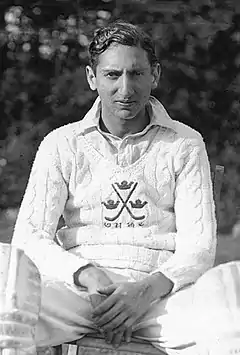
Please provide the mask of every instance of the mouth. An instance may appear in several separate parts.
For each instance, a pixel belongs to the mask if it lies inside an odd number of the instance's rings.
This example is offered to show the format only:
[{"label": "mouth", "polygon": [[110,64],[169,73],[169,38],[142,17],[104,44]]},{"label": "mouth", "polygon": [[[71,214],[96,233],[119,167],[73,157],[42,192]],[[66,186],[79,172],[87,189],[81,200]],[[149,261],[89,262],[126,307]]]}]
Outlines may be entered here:
[{"label": "mouth", "polygon": [[136,101],[124,100],[117,100],[116,103],[122,106],[132,106],[135,102]]}]

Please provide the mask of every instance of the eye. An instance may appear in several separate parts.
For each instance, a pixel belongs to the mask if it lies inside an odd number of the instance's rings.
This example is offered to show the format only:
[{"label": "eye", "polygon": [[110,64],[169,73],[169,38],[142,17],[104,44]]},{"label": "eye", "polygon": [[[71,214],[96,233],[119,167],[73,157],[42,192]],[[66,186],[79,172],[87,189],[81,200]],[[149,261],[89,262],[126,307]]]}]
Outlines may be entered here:
[{"label": "eye", "polygon": [[113,79],[118,77],[120,75],[118,73],[114,72],[108,72],[106,75],[106,77]]},{"label": "eye", "polygon": [[141,71],[134,71],[133,74],[133,76],[142,76],[143,74],[143,72]]}]

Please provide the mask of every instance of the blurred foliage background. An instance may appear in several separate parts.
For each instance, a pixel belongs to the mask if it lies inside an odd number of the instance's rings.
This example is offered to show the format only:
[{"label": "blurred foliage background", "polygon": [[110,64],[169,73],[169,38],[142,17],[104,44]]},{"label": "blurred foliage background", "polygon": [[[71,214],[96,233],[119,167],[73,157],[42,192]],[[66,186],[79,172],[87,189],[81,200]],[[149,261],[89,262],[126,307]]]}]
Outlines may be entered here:
[{"label": "blurred foliage background", "polygon": [[172,117],[189,125],[201,132],[205,140],[212,165],[223,164],[226,171],[223,186],[219,230],[223,233],[228,233],[239,219],[240,177],[240,6],[240,0],[198,0],[174,1],[140,0],[0,0],[0,77],[0,209],[17,208],[21,201],[38,144],[49,131],[64,124],[82,119],[95,97],[88,87],[85,77],[85,66],[87,62],[87,49],[89,41],[96,27],[103,26],[114,19],[121,18],[140,25],[150,33],[155,42],[157,52],[162,68],[162,78],[154,94],[165,106]]}]

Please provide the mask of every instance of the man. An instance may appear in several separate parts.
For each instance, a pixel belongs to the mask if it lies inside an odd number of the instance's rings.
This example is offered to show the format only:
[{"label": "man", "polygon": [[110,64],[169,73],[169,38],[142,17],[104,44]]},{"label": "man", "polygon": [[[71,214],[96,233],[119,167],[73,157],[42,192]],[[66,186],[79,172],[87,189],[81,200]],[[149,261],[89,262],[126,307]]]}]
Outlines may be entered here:
[{"label": "man", "polygon": [[[239,326],[239,307],[233,287],[239,287],[238,266],[234,263],[211,270],[201,277],[214,263],[216,240],[216,225],[209,164],[204,143],[200,134],[182,123],[172,120],[158,100],[151,96],[151,92],[158,84],[160,69],[151,39],[137,27],[123,22],[117,22],[97,31],[89,47],[90,65],[85,69],[91,90],[97,90],[99,97],[83,120],[60,128],[50,133],[41,144],[37,154],[15,228],[13,244],[25,250],[38,267],[42,276],[42,308],[36,336],[37,345],[55,345],[68,340],[73,340],[89,332],[102,332],[107,342],[117,346],[123,341],[130,341],[132,336],[148,340],[168,353],[196,351],[195,347],[213,354],[229,354],[233,351],[240,351]],[[57,232],[58,246],[54,241],[58,221],[62,213],[67,224]],[[226,290],[224,276],[231,280],[232,287],[230,291]],[[208,307],[206,300],[212,300],[214,295],[214,307]]]}]

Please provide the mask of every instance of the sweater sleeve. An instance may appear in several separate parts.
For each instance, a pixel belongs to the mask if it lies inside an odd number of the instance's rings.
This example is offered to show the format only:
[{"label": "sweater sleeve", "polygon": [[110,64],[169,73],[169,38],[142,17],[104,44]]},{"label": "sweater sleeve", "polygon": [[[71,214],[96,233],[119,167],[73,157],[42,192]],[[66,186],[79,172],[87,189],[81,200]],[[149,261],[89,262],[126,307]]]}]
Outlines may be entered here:
[{"label": "sweater sleeve", "polygon": [[200,135],[196,138],[190,138],[182,140],[174,159],[174,169],[176,174],[175,187],[175,203],[174,207],[176,222],[175,249],[175,253],[154,272],[161,272],[174,282],[174,287],[172,293],[186,285],[194,282],[213,265],[215,257],[216,247],[216,224],[210,168],[205,145]]},{"label": "sweater sleeve", "polygon": [[53,280],[61,280],[71,284],[73,283],[73,273],[80,267],[88,263],[88,260],[84,260],[62,249],[54,240],[55,234],[59,219],[63,212],[68,196],[68,179],[71,169],[71,162],[74,158],[72,152],[68,146],[66,139],[61,137],[61,150],[65,153],[61,160],[58,148],[58,136],[54,130],[41,143],[35,158],[26,190],[23,199],[15,226],[12,240],[12,244],[17,247],[24,250],[36,265],[43,276],[48,279]]}]

